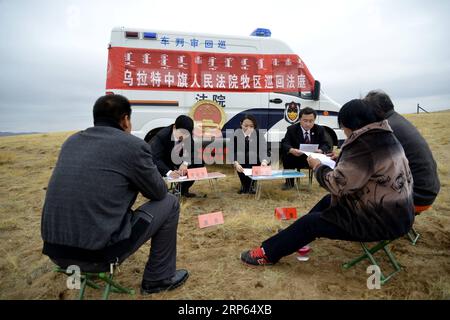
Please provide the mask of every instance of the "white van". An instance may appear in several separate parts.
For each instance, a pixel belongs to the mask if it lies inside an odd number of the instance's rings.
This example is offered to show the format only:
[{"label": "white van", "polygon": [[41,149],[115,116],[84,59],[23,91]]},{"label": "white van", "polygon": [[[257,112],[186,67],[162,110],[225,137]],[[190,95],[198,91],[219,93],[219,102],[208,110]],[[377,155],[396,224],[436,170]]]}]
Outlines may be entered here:
[{"label": "white van", "polygon": [[183,114],[190,115],[196,123],[197,132],[203,132],[203,136],[211,135],[216,136],[228,129],[237,129],[243,114],[249,113],[256,117],[260,129],[267,129],[267,142],[280,142],[284,135],[288,126],[298,121],[298,114],[301,108],[312,107],[318,112],[317,123],[325,127],[334,146],[345,138],[337,123],[337,115],[341,106],[326,95],[320,90],[320,82],[313,78],[303,61],[283,42],[270,37],[271,33],[268,29],[257,29],[249,36],[233,36],[128,28],[121,27],[112,29],[109,51],[106,87],[107,93],[125,95],[132,103],[133,134],[148,140],[160,129],[173,123],[177,116]]}]

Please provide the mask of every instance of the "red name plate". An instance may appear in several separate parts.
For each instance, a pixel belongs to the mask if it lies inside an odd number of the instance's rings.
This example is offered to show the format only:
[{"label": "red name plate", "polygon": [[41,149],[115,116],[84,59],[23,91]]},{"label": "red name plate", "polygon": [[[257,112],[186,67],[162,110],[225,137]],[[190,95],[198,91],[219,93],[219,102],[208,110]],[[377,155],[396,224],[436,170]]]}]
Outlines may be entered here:
[{"label": "red name plate", "polygon": [[279,207],[275,209],[275,217],[280,220],[284,220],[297,219],[297,212],[296,208],[285,208]]},{"label": "red name plate", "polygon": [[188,169],[187,172],[188,179],[195,179],[204,178],[208,175],[206,167],[200,167],[202,168],[198,168]]},{"label": "red name plate", "polygon": [[201,228],[209,227],[212,226],[225,223],[224,222],[224,220],[222,212],[216,212],[207,214],[200,215],[198,216],[199,226]]},{"label": "red name plate", "polygon": [[271,166],[253,166],[252,169],[252,176],[268,176],[272,175],[272,170]]}]

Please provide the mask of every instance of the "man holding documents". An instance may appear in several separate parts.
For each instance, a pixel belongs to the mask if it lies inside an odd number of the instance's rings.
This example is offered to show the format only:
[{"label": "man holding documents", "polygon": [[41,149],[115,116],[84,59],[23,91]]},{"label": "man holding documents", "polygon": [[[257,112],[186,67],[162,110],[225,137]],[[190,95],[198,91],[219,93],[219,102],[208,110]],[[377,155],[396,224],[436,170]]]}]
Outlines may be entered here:
[{"label": "man holding documents", "polygon": [[[303,152],[328,153],[333,147],[327,143],[325,129],[319,125],[315,124],[317,113],[314,109],[307,107],[300,110],[300,121],[297,123],[288,127],[286,134],[281,143],[282,153],[282,161],[284,169],[297,169],[308,168],[307,155]],[[290,189],[294,187],[294,179],[287,179],[283,189],[284,190]]]}]

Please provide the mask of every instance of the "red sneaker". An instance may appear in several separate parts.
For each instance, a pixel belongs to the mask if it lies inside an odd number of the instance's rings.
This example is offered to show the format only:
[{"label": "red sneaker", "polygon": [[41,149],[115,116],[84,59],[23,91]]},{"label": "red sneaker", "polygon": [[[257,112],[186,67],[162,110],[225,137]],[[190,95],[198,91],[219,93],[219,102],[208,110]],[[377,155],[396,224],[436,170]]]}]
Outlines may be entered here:
[{"label": "red sneaker", "polygon": [[259,266],[260,265],[274,265],[268,259],[265,254],[264,250],[261,246],[257,248],[241,253],[241,261],[242,261],[247,264]]}]

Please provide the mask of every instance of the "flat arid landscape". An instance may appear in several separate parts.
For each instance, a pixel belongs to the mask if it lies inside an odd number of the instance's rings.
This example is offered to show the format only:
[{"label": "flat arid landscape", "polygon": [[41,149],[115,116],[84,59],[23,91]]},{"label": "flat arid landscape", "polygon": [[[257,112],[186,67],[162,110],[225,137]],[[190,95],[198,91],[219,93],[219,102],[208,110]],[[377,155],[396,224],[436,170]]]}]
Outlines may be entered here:
[{"label": "flat arid landscape", "polygon": [[[295,254],[284,258],[277,265],[258,268],[247,267],[240,262],[239,256],[242,251],[258,245],[265,239],[291,223],[274,219],[274,208],[279,207],[296,207],[301,216],[305,213],[327,192],[315,182],[310,189],[306,178],[301,182],[299,195],[295,190],[281,191],[282,180],[263,182],[261,200],[255,200],[253,196],[238,195],[239,179],[230,166],[209,166],[208,171],[221,171],[228,177],[218,181],[219,193],[213,194],[207,181],[195,183],[191,191],[205,196],[182,201],[178,233],[177,267],[189,269],[190,277],[185,285],[173,291],[147,296],[139,295],[142,273],[150,247],[149,242],[122,264],[116,278],[118,282],[137,291],[135,296],[111,294],[110,299],[362,299],[450,299],[450,111],[405,116],[418,127],[430,145],[437,163],[441,184],[441,191],[433,207],[416,218],[415,227],[421,236],[416,246],[412,245],[406,237],[395,241],[389,246],[404,269],[379,289],[367,289],[369,261],[365,261],[346,271],[341,265],[362,253],[358,243],[320,239],[312,243],[309,262],[298,262]],[[0,299],[75,299],[79,291],[67,289],[65,275],[53,272],[54,265],[42,252],[42,240],[40,234],[41,213],[47,185],[62,144],[74,132],[23,135],[0,138]],[[202,229],[198,228],[198,214],[223,211],[224,224]],[[101,292],[88,288],[86,299],[101,299]],[[135,207],[147,201],[140,196]],[[382,258],[381,265],[390,268]]]}]

